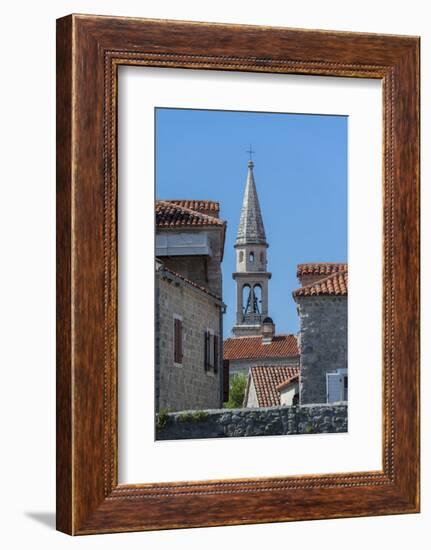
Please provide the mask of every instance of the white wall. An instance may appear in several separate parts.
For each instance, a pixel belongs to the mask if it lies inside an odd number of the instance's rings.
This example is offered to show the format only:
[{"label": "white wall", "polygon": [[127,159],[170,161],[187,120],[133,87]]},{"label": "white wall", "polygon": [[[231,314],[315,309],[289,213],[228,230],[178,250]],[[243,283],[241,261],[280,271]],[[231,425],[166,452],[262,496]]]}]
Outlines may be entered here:
[{"label": "white wall", "polygon": [[255,385],[253,379],[249,380],[249,388],[248,392],[247,399],[246,407],[254,408],[259,407]]},{"label": "white wall", "polygon": [[280,396],[280,404],[282,405],[291,406],[293,402],[294,396],[299,393],[299,383],[293,383],[288,386],[283,390],[281,391]]},{"label": "white wall", "polygon": [[[412,0],[408,3],[395,0],[348,2],[341,0],[286,2],[219,1],[131,0],[60,0],[38,3],[16,0],[2,5],[2,74],[0,126],[2,133],[0,228],[2,257],[0,290],[2,372],[0,401],[2,426],[1,458],[2,494],[0,501],[2,525],[1,541],[4,548],[32,547],[60,550],[67,547],[82,548],[176,548],[235,548],[245,544],[251,549],[289,538],[291,545],[303,549],[332,548],[334,536],[351,550],[383,546],[396,550],[408,547],[425,548],[425,535],[431,521],[430,468],[423,468],[422,515],[353,519],[135,534],[109,535],[72,539],[53,531],[54,491],[54,321],[54,256],[55,62],[55,18],[71,12],[122,15],[359,31],[422,35],[422,151],[431,151],[430,101],[431,93],[431,31],[426,1]],[[430,166],[427,156],[423,154],[422,239],[424,254],[422,265],[424,282],[431,280],[431,203]],[[423,400],[423,465],[430,464],[430,435],[431,400]],[[426,335],[431,329],[430,286],[423,284],[423,330]],[[423,338],[423,388],[430,388],[430,339]]]}]

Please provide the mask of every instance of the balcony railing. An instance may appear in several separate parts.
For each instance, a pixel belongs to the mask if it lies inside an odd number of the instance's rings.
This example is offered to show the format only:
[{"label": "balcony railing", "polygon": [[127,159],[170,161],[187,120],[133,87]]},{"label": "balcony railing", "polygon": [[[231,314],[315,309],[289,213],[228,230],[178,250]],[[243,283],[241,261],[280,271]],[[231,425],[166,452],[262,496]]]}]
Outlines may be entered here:
[{"label": "balcony railing", "polygon": [[261,324],[264,317],[260,314],[254,313],[248,313],[243,315],[243,322],[247,324]]}]

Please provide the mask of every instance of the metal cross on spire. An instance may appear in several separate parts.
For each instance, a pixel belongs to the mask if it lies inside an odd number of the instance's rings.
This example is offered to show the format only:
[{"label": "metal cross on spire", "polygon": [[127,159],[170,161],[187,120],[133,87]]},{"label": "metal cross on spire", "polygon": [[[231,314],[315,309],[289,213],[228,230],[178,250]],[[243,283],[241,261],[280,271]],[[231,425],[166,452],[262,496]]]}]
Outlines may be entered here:
[{"label": "metal cross on spire", "polygon": [[249,150],[245,151],[248,153],[249,153],[250,158],[249,159],[251,162],[252,160],[252,155],[256,152],[252,150],[252,147],[250,143],[250,147]]}]

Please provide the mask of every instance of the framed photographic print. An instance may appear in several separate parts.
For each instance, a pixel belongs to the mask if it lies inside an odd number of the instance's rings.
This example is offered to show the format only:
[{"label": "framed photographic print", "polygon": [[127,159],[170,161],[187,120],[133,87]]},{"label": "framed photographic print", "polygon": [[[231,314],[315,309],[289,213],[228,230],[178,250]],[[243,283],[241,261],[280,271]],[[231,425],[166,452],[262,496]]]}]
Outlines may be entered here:
[{"label": "framed photographic print", "polygon": [[124,18],[72,15],[57,21],[57,529],[70,534],[82,534],[419,512],[419,39],[415,37]]}]

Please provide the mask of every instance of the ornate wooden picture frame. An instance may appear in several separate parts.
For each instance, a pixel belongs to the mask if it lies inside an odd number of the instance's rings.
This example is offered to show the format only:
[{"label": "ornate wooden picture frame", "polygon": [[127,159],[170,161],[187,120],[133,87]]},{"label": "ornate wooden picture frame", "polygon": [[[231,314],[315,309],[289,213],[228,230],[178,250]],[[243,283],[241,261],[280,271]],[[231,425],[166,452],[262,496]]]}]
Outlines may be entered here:
[{"label": "ornate wooden picture frame", "polygon": [[[69,534],[83,534],[406,513],[419,512],[419,38],[414,37],[123,18],[71,15],[57,21],[57,529]],[[129,485],[118,484],[117,393],[117,69],[121,65],[182,68],[381,79],[383,87],[383,245],[383,411],[382,470],[343,474],[307,475],[286,477]]]}]

